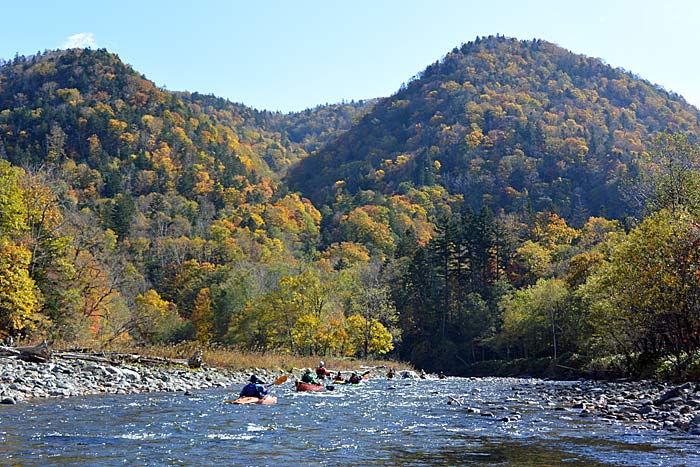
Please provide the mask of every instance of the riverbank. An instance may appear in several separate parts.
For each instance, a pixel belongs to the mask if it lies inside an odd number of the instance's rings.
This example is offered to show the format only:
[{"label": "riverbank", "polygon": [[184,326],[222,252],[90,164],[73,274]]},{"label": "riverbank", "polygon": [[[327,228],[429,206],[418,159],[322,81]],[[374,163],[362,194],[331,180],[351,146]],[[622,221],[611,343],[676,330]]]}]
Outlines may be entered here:
[{"label": "riverbank", "polygon": [[[80,360],[54,359],[46,363],[27,362],[9,357],[0,357],[0,404],[13,404],[33,398],[58,397],[70,397],[109,393],[125,394],[143,392],[181,392],[186,393],[192,390],[219,387],[226,387],[244,382],[249,375],[240,371],[220,370],[206,367],[194,370],[181,366],[149,366],[121,364],[117,365]],[[261,378],[269,377],[274,381],[274,376],[261,371]]]},{"label": "riverbank", "polygon": [[[208,365],[210,354],[204,353],[204,362],[199,368],[189,368],[186,360],[155,356],[143,357],[137,354],[121,353],[108,357],[89,354],[55,353],[49,361],[39,363],[24,360],[15,356],[0,356],[0,404],[13,404],[35,398],[84,396],[104,393],[129,394],[144,392],[177,392],[188,393],[193,390],[221,387],[230,387],[234,393],[238,393],[240,387],[248,382],[251,373],[255,373],[261,380],[271,383],[282,375],[301,375],[302,369],[293,365],[303,363],[312,367],[316,365],[307,362],[310,358],[285,362],[271,360],[271,357],[261,358],[257,366],[252,363],[256,360],[253,355],[247,355],[245,359],[239,359],[235,366],[227,359],[228,367],[213,367]],[[384,366],[366,366],[367,362],[338,362],[328,367],[332,369],[346,371],[350,368],[384,368]],[[292,366],[282,368],[281,363]]]},{"label": "riverbank", "polygon": [[465,397],[448,396],[447,404],[460,406],[468,415],[494,418],[506,423],[519,420],[522,407],[536,407],[544,413],[561,413],[562,418],[570,419],[574,417],[587,418],[607,424],[619,424],[634,429],[687,433],[693,435],[700,435],[700,383],[685,383],[681,385],[674,385],[658,381],[604,381],[594,380],[560,381],[511,377],[468,377],[466,382],[511,381],[510,394],[501,401],[483,400],[478,392]]},{"label": "riverbank", "polygon": [[637,381],[607,382],[583,380],[565,386],[553,387],[542,383],[537,389],[548,405],[555,405],[558,409],[576,412],[581,417],[597,417],[604,421],[626,423],[638,428],[685,432],[695,435],[700,435],[700,384],[688,382],[681,385],[673,385],[656,381]]},{"label": "riverbank", "polygon": [[549,357],[537,358],[501,360],[486,360],[459,367],[458,374],[467,377],[531,377],[558,380],[576,380],[581,378],[595,380],[606,380],[623,378],[624,374],[616,368],[607,368],[599,366],[587,365],[579,359],[569,357],[554,359]]}]

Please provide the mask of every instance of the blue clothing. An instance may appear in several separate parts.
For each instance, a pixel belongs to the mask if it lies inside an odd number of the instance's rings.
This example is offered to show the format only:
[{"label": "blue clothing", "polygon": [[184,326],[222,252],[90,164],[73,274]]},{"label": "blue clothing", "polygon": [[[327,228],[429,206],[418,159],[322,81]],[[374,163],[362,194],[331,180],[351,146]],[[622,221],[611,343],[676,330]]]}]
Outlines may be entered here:
[{"label": "blue clothing", "polygon": [[245,385],[240,393],[240,397],[257,397],[262,399],[268,393],[268,389],[263,386],[264,385],[259,385],[254,383],[250,383]]}]

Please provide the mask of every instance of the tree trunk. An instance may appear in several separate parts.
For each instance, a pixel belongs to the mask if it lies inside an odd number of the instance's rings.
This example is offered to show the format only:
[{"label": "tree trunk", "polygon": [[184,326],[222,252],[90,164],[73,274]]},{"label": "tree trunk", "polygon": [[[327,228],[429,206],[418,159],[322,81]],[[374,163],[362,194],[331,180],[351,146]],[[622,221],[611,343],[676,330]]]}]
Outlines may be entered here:
[{"label": "tree trunk", "polygon": [[551,325],[552,332],[553,348],[553,357],[556,361],[557,357],[557,340],[555,322],[554,315],[554,311],[553,307],[550,311]]},{"label": "tree trunk", "polygon": [[52,354],[51,350],[49,348],[49,343],[44,341],[41,343],[33,346],[17,347],[16,350],[18,350],[20,359],[28,362],[45,363],[51,360]]}]

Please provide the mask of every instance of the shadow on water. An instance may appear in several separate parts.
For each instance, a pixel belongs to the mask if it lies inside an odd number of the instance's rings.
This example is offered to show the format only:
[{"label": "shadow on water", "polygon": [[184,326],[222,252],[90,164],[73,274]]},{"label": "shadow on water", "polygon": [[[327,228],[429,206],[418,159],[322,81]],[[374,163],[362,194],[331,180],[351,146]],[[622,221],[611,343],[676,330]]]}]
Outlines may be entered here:
[{"label": "shadow on water", "polygon": [[485,439],[481,444],[470,449],[466,448],[459,449],[451,448],[442,449],[436,452],[426,452],[422,453],[400,449],[389,459],[387,465],[405,466],[432,466],[436,465],[455,466],[471,466],[494,465],[527,467],[564,465],[578,467],[588,467],[607,466],[612,464],[597,461],[577,455],[572,456],[555,449],[545,446],[534,446],[529,444],[511,443],[495,443]]},{"label": "shadow on water", "polygon": [[[421,452],[399,448],[389,460],[388,465],[427,466],[433,465],[468,466],[510,466],[529,467],[556,466],[591,467],[619,465],[687,465],[683,463],[677,464],[658,463],[658,460],[645,459],[644,452],[653,452],[659,449],[649,446],[635,446],[635,450],[627,452],[627,446],[619,443],[601,443],[597,446],[581,442],[577,439],[568,440],[559,440],[555,443],[536,441],[527,442],[496,440],[485,438],[473,443],[472,447],[446,447],[437,451]],[[588,450],[597,451],[590,456],[585,454]],[[574,447],[581,443],[584,449],[578,450]],[[607,460],[596,459],[601,457]]]},{"label": "shadow on water", "polygon": [[[108,395],[69,400],[45,400],[0,408],[0,458],[7,460],[0,464],[14,467],[115,466],[216,466],[229,465],[272,466],[289,465],[436,466],[660,466],[700,465],[700,441],[693,437],[639,429],[577,417],[574,412],[554,409],[542,401],[532,382],[508,379],[452,379],[441,381],[389,381],[378,378],[358,387],[337,387],[332,393],[295,393],[289,384],[276,388],[279,404],[266,406],[235,406],[221,402],[232,394],[223,390],[202,391],[192,396],[173,394]],[[447,405],[447,394],[463,399],[465,406]],[[518,414],[504,421],[505,415]]]}]

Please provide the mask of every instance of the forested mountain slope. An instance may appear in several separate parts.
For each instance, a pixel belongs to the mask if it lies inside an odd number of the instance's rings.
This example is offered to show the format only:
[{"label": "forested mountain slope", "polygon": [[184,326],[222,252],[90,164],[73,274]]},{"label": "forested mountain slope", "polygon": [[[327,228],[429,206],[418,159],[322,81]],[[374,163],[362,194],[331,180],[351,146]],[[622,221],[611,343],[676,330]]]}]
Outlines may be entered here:
[{"label": "forested mountain slope", "polygon": [[349,131],[298,164],[288,177],[289,184],[319,205],[333,204],[340,188],[352,195],[366,189],[387,194],[406,191],[408,186],[440,184],[452,194],[461,194],[474,210],[484,206],[509,212],[523,210],[554,211],[569,219],[584,220],[588,214],[620,217],[628,211],[618,192],[621,179],[634,169],[634,157],[643,152],[650,136],[662,131],[697,132],[700,127],[700,113],[681,98],[622,70],[612,68],[600,60],[572,53],[544,40],[524,41],[500,37],[487,37],[451,50],[442,60],[431,65],[391,97],[382,99]]},{"label": "forested mountain slope", "polygon": [[[0,67],[0,122],[4,143],[4,152],[10,161],[19,164],[36,163],[66,157],[78,163],[85,162],[109,177],[115,185],[125,182],[132,184],[142,170],[156,170],[159,185],[175,182],[183,193],[192,189],[195,165],[207,169],[217,182],[228,184],[233,176],[244,173],[273,174],[306,155],[307,146],[313,148],[350,127],[357,112],[365,107],[364,103],[320,107],[297,114],[278,114],[257,110],[219,98],[193,93],[173,93],[160,89],[114,55],[103,50],[73,49],[62,51],[53,51],[27,58],[18,57]],[[166,159],[184,173],[165,175]],[[112,167],[113,158],[120,159],[118,170]]]},{"label": "forested mountain slope", "polygon": [[[260,111],[211,96],[162,90],[106,50],[72,49],[45,52],[0,63],[0,156],[15,167],[1,166],[0,189],[14,194],[0,199],[2,210],[20,216],[0,225],[0,246],[5,238],[22,251],[31,248],[29,264],[13,259],[27,276],[25,286],[37,290],[25,319],[13,318],[18,325],[0,329],[0,335],[22,333],[37,325],[37,316],[47,317],[45,333],[65,338],[85,332],[83,324],[95,322],[93,336],[101,340],[132,334],[144,323],[144,306],[158,307],[163,315],[191,318],[197,296],[208,297],[207,313],[224,314],[206,318],[206,339],[222,340],[235,307],[246,305],[243,296],[235,304],[217,284],[253,264],[260,268],[294,267],[297,258],[315,252],[321,216],[309,201],[287,191],[279,179],[289,165],[351,126],[355,116],[369,106],[366,102],[320,106],[294,115]],[[244,287],[240,276],[230,287]],[[32,202],[21,198],[38,195]],[[42,212],[52,214],[33,219]]]},{"label": "forested mountain slope", "polygon": [[[212,96],[162,90],[108,51],[76,49],[41,53],[0,63],[0,337],[53,338],[80,345],[145,344],[197,341],[199,345],[347,357],[392,354],[427,369],[466,374],[489,359],[549,359],[570,366],[623,364],[633,374],[672,354],[677,371],[691,368],[700,345],[698,315],[700,180],[699,112],[680,97],[598,60],[570,53],[548,42],[489,37],[465,44],[426,69],[392,96],[378,100],[327,105],[291,114],[261,111]],[[628,204],[621,188],[645,203],[643,212]]]}]

